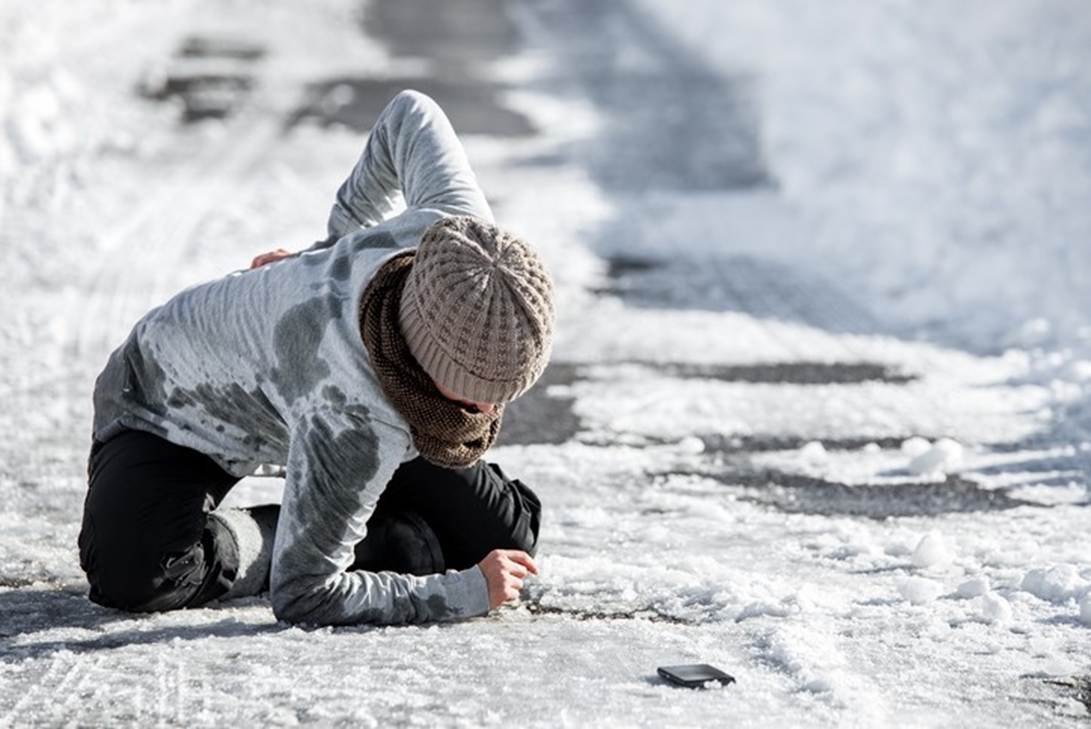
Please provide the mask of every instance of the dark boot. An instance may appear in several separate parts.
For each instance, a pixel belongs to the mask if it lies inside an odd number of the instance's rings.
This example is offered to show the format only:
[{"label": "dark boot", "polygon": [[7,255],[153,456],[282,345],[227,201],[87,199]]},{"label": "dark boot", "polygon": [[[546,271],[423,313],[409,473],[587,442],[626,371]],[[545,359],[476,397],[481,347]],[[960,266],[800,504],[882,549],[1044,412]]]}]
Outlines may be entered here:
[{"label": "dark boot", "polygon": [[356,545],[353,569],[376,572],[381,571],[391,571],[402,574],[425,575],[445,572],[445,564],[442,550],[439,541],[429,525],[416,512],[401,511],[388,515],[377,513],[368,523],[368,533],[365,539]]}]

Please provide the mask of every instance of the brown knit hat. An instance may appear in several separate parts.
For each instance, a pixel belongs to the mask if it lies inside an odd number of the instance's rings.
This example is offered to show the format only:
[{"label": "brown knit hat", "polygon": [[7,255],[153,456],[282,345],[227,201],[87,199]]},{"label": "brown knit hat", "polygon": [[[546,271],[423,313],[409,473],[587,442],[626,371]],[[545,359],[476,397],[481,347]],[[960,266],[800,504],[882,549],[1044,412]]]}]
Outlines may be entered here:
[{"label": "brown knit hat", "polygon": [[493,225],[468,215],[443,218],[427,229],[417,250],[400,302],[400,325],[411,353],[433,380],[471,402],[506,403],[528,390],[543,372],[551,350],[554,315],[552,280],[543,262],[525,242]]}]

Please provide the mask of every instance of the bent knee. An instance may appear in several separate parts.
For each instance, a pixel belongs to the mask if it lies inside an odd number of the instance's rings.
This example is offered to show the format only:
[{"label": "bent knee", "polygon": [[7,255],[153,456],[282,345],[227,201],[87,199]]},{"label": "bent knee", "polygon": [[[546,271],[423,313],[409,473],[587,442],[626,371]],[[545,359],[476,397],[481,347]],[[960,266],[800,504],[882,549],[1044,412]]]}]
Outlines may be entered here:
[{"label": "bent knee", "polygon": [[85,567],[90,587],[89,599],[101,605],[136,612],[158,612],[185,607],[200,589],[204,573],[204,550],[198,545],[184,552],[165,554],[125,554],[112,550],[100,550],[96,553],[94,563]]}]

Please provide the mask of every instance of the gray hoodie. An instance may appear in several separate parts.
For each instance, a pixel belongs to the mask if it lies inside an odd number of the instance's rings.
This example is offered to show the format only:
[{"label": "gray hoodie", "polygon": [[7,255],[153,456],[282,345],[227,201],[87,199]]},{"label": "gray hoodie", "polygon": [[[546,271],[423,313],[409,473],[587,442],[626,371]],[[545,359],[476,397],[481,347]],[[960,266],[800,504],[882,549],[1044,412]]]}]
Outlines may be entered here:
[{"label": "gray hoodie", "polygon": [[[141,318],[121,347],[114,351],[95,385],[93,438],[104,441],[124,428],[140,429],[209,455],[235,477],[252,474],[261,463],[286,466],[284,496],[275,538],[270,579],[272,608],[279,619],[317,624],[408,623],[483,615],[488,611],[488,588],[479,567],[422,577],[348,570],[377,500],[399,464],[416,456],[407,422],[383,396],[359,333],[357,306],[363,291],[378,268],[397,252],[417,245],[425,228],[445,215],[473,215],[492,222],[492,214],[451,125],[435,102],[419,92],[405,91],[395,97],[379,117],[351,174],[338,191],[328,222],[328,239],[295,256],[185,289]],[[400,190],[408,209],[391,219]]]}]

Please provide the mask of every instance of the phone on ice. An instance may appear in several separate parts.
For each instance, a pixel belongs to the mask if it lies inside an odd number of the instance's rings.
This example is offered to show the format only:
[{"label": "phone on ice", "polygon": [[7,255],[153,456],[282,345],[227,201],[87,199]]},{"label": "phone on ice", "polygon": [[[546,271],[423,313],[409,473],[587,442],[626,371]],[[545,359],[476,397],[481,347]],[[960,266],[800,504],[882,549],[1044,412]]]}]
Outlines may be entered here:
[{"label": "phone on ice", "polygon": [[707,664],[689,664],[683,665],[658,667],[657,671],[660,676],[666,680],[677,685],[693,688],[702,687],[707,681],[716,681],[723,685],[727,685],[735,682],[735,678],[719,669]]}]

